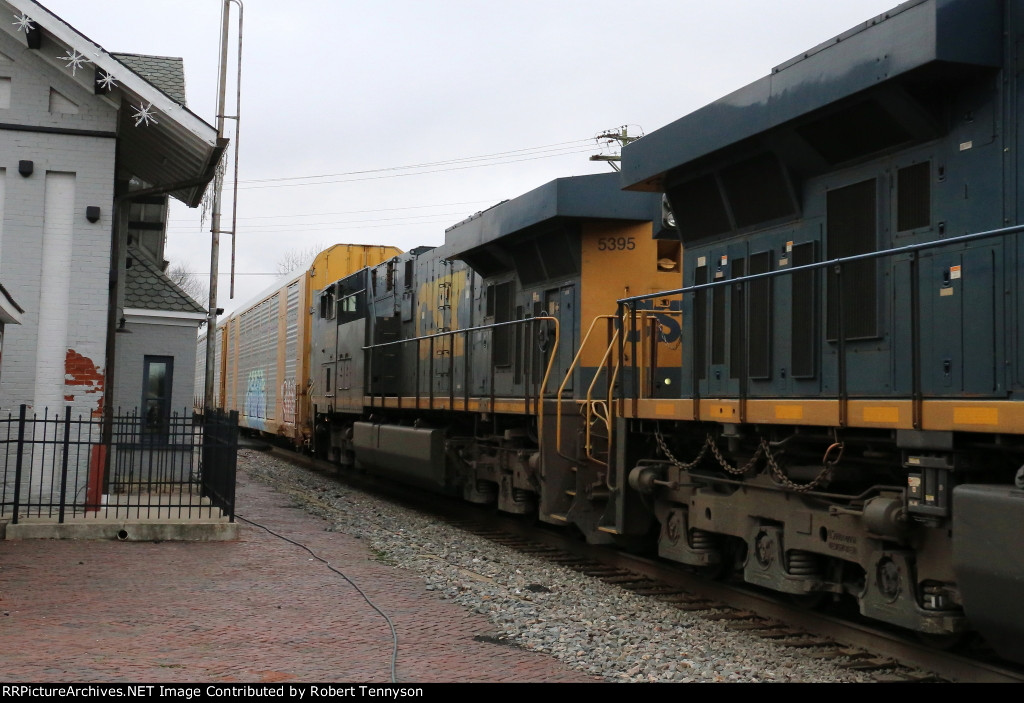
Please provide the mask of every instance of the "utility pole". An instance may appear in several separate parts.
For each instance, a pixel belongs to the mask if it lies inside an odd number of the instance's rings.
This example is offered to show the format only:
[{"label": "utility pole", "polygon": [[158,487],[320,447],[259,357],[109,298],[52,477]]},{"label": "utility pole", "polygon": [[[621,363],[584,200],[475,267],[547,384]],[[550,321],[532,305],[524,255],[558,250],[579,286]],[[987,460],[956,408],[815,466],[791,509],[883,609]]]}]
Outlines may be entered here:
[{"label": "utility pole", "polygon": [[[223,181],[223,171],[219,170],[215,178],[211,217],[211,262],[207,321],[206,364],[204,399],[204,411],[208,416],[214,408],[215,365],[217,334],[217,318],[219,310],[217,306],[220,237],[221,233],[221,208]],[[230,5],[233,1],[239,7],[238,86],[237,98],[240,102],[240,93],[242,32],[242,0],[224,0],[222,5],[220,55],[218,82],[218,94],[216,106],[218,139],[223,139],[225,135],[226,107],[228,44],[230,17]],[[235,195],[233,207],[237,213],[237,194],[238,146],[236,138],[235,148],[235,175],[234,179]],[[234,214],[231,234],[234,234]],[[237,126],[238,115],[234,116]],[[240,112],[240,106],[235,111]]]},{"label": "utility pole", "polygon": [[[603,133],[596,136],[594,140],[599,141],[604,140],[604,144],[610,144],[614,141],[619,142],[619,148],[639,139],[641,137],[631,137],[628,133],[628,126],[624,125],[616,130],[608,130]],[[600,154],[596,155],[592,155],[589,160],[594,161],[606,161],[615,171],[619,171],[618,162],[622,161],[620,155],[609,155]]]}]

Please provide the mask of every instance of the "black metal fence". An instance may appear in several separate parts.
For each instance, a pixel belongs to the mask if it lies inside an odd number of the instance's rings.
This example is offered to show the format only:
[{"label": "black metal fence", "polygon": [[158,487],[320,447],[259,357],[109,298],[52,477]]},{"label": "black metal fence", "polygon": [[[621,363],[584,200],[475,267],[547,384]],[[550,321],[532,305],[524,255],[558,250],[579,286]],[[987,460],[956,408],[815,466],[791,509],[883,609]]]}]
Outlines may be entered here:
[{"label": "black metal fence", "polygon": [[148,425],[136,412],[111,418],[73,416],[70,407],[61,414],[31,415],[23,404],[17,416],[10,414],[0,419],[0,516],[15,524],[22,518],[50,518],[62,523],[70,519],[105,518],[132,519],[196,519],[226,516],[233,522],[238,420],[237,413],[216,412],[208,416],[190,413],[174,414],[158,429]]}]

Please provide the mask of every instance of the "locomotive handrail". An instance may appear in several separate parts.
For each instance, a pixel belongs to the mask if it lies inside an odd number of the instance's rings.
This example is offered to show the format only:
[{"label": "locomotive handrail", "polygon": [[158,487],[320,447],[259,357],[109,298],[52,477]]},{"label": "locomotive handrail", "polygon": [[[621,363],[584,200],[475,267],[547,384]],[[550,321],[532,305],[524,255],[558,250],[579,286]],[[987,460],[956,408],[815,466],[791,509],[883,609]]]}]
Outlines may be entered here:
[{"label": "locomotive handrail", "polygon": [[568,368],[556,394],[556,443],[555,450],[558,455],[567,460],[571,461],[574,460],[561,452],[561,426],[562,414],[561,409],[563,392],[570,378],[580,359],[588,341],[599,319],[614,319],[616,315],[598,315],[593,319],[587,332],[579,346],[578,350]]},{"label": "locomotive handrail", "polygon": [[[912,426],[920,429],[922,413],[921,371],[917,353],[920,347],[918,272],[920,252],[954,247],[985,240],[1009,237],[1024,232],[1024,224],[1007,227],[895,247],[731,278],[724,278],[719,280],[619,299],[617,315],[624,321],[627,315],[634,319],[639,311],[638,303],[660,297],[682,296],[722,287],[832,269],[837,277],[841,275],[844,266],[861,262],[904,256],[909,257],[911,285],[910,295],[911,339],[913,366],[911,376]],[[846,426],[849,401],[846,374],[846,348],[847,344],[844,315],[845,306],[843,299],[845,286],[837,283],[835,292],[836,300],[835,337],[829,339],[837,344],[837,397],[839,401],[839,426]],[[700,394],[697,375],[699,370],[695,363],[693,367],[694,377],[691,395],[694,417],[700,416]],[[746,378],[745,373],[740,376],[741,386],[739,398],[740,422],[744,422],[747,392],[743,388]],[[643,395],[639,388],[634,388],[632,395],[634,408]],[[620,399],[626,399],[624,388]],[[636,340],[632,340],[634,347],[634,365]],[[744,356],[750,352],[745,345]]]},{"label": "locomotive handrail", "polygon": [[1024,225],[1015,226],[954,237],[870,252],[792,267],[711,282],[619,299],[617,303],[634,309],[634,304],[645,300],[682,294],[723,286],[810,271],[856,262],[897,255],[915,253],[931,248],[966,243],[1024,232]]},{"label": "locomotive handrail", "polygon": [[[418,351],[421,340],[431,340],[443,337],[453,337],[459,334],[464,335],[467,341],[470,333],[489,330],[505,326],[533,324],[540,320],[549,321],[554,324],[554,336],[550,351],[547,365],[534,402],[537,412],[538,434],[538,447],[543,448],[544,431],[543,426],[543,396],[547,387],[557,354],[560,338],[559,319],[551,316],[536,316],[519,320],[515,320],[441,332],[389,342],[365,345],[360,348],[365,352],[385,347],[415,343]],[[493,412],[494,384],[493,364],[492,363],[491,386],[491,408]],[[372,402],[373,393],[372,380],[367,390]],[[467,357],[472,345],[465,344],[464,349]],[[434,396],[432,386],[429,393],[431,404]],[[417,399],[419,395],[419,381],[417,377]],[[467,401],[469,391],[468,386],[465,391]],[[530,400],[527,393],[527,407]],[[542,469],[543,473],[543,451],[542,454]],[[449,356],[451,365],[453,357]],[[469,363],[465,358],[463,364]],[[493,359],[493,349],[491,355]]]},{"label": "locomotive handrail", "polygon": [[[600,376],[598,371],[594,376],[587,390],[585,406],[586,410],[585,426],[586,430],[584,447],[587,458],[598,463],[603,463],[606,467],[609,462],[602,462],[591,454],[591,425],[590,416],[595,402],[592,398],[594,388]],[[609,431],[608,444],[608,451],[610,456],[612,443],[611,434],[611,403],[614,390],[614,383],[617,376],[620,364],[613,364],[614,371],[608,375],[608,397],[606,403],[607,416],[601,418]],[[616,330],[597,368],[603,367],[608,360],[621,331]]]},{"label": "locomotive handrail", "polygon": [[558,322],[557,318],[549,316],[535,316],[533,317],[497,323],[493,323],[469,328],[463,328],[414,337],[388,342],[366,345],[360,348],[364,351],[382,347],[398,345],[434,338],[458,334],[466,334],[477,331],[483,331],[497,327],[514,325],[534,322],[538,320],[546,320],[555,322],[557,333],[558,327]]}]

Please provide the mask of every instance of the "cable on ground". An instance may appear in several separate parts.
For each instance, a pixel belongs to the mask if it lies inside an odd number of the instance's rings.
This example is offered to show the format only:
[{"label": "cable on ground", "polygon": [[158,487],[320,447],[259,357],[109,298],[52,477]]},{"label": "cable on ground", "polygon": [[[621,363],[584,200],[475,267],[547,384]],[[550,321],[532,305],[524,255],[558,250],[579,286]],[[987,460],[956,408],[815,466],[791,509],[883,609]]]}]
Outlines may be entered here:
[{"label": "cable on ground", "polygon": [[393,642],[393,648],[391,662],[391,682],[395,684],[399,683],[397,679],[396,670],[398,650],[398,640],[396,628],[390,618],[375,604],[369,598],[350,577],[331,565],[328,561],[318,555],[305,545],[280,534],[261,524],[243,517],[236,513],[234,517],[244,522],[264,530],[270,534],[303,549],[323,564],[329,569],[343,578],[353,587],[376,612],[382,616],[389,626],[392,634]]}]

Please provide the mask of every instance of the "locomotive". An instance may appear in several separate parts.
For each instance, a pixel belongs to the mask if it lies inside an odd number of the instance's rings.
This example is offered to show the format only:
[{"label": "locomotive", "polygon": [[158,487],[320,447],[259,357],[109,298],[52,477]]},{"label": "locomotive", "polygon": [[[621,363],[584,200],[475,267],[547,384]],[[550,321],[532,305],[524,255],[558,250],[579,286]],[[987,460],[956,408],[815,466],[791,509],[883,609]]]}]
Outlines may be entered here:
[{"label": "locomotive", "polygon": [[1024,309],[1021,139],[1024,127],[1017,47],[1024,34],[1024,3],[1017,0],[911,0],[773,69],[770,75],[623,147],[621,173],[562,178],[477,214],[445,231],[445,244],[397,254],[313,289],[305,394],[310,423],[301,436],[313,452],[338,463],[577,530],[591,542],[652,549],[665,558],[717,575],[733,575],[812,605],[825,598],[853,602],[863,615],[944,643],[977,631],[1005,658],[1024,662],[1024,611],[1016,600],[1024,580],[1024,478]]}]

